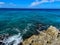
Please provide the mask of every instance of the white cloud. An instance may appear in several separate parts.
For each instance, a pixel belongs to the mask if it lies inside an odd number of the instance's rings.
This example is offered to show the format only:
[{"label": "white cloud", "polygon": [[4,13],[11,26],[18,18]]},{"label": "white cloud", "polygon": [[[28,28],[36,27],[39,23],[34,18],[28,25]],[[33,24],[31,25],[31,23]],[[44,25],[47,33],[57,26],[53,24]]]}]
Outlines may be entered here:
[{"label": "white cloud", "polygon": [[30,5],[30,7],[35,6],[41,4],[45,2],[48,2],[46,1],[38,1],[36,2],[32,2]]},{"label": "white cloud", "polygon": [[28,6],[31,7],[42,4],[43,3],[52,2],[56,1],[60,1],[60,0],[44,0],[38,1],[40,0],[35,0],[35,2],[33,2]]},{"label": "white cloud", "polygon": [[15,6],[17,5],[13,3],[9,3],[10,6]]},{"label": "white cloud", "polygon": [[10,6],[15,6],[17,5],[11,2],[8,3],[4,2],[0,2],[0,7],[7,6],[7,7]]},{"label": "white cloud", "polygon": [[6,2],[0,2],[0,7],[2,7],[5,3]]},{"label": "white cloud", "polygon": [[0,6],[1,5],[5,4],[5,2],[0,2]]}]

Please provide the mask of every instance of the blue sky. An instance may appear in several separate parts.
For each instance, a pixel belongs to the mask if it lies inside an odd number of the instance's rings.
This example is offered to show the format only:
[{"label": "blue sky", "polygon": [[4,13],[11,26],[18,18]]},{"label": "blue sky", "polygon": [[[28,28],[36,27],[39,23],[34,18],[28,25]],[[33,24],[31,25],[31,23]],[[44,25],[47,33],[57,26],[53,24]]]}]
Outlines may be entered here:
[{"label": "blue sky", "polygon": [[0,0],[0,8],[50,8],[55,9],[53,8],[57,9],[55,8],[59,9],[58,8],[60,9],[60,0]]}]

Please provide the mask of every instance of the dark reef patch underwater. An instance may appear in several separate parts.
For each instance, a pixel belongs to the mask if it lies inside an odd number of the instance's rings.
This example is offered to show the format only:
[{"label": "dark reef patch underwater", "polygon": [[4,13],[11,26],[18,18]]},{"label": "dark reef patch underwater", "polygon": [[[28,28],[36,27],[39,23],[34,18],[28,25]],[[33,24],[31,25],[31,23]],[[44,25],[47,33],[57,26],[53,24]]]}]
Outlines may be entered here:
[{"label": "dark reef patch underwater", "polygon": [[[37,30],[41,31],[46,29],[51,25],[52,25],[58,28],[59,30],[60,28],[60,10],[49,10],[51,9],[47,10],[48,9],[44,10],[0,10],[0,33],[1,37],[0,35],[0,41],[2,39],[4,44],[7,45],[18,45],[18,43],[23,42],[21,41],[29,37],[34,34],[38,35],[36,34],[38,34]],[[8,35],[9,35],[9,36],[8,37]],[[2,43],[2,45],[3,45],[3,44]]]}]

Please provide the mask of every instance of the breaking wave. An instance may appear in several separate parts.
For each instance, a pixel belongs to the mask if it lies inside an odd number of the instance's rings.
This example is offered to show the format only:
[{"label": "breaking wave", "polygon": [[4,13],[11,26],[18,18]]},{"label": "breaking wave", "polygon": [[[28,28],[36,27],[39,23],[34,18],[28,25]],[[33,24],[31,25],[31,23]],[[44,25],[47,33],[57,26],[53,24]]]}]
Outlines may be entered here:
[{"label": "breaking wave", "polygon": [[23,40],[22,36],[31,28],[29,27],[33,25],[29,23],[28,25],[27,23],[27,25],[23,31],[22,30],[22,34],[21,31],[19,29],[15,28],[14,28],[16,32],[17,30],[18,34],[12,35],[14,36],[5,37],[2,42],[6,45],[17,45],[23,41]]},{"label": "breaking wave", "polygon": [[17,45],[21,42],[23,41],[22,37],[20,33],[16,34],[18,35],[11,36],[7,38],[4,39],[3,42],[5,45],[13,45],[11,44],[16,45]]}]

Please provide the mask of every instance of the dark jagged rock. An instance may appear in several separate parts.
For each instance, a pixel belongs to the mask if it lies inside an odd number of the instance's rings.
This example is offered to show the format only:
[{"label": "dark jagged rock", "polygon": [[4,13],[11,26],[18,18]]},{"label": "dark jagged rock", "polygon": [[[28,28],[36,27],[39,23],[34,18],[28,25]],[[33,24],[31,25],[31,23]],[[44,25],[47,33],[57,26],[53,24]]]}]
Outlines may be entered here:
[{"label": "dark jagged rock", "polygon": [[3,41],[4,39],[9,37],[9,34],[1,34],[0,37],[0,45],[5,45]]}]

